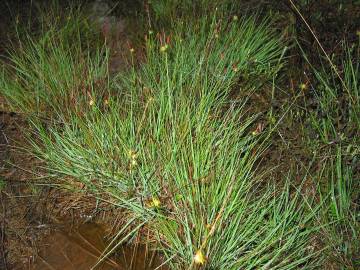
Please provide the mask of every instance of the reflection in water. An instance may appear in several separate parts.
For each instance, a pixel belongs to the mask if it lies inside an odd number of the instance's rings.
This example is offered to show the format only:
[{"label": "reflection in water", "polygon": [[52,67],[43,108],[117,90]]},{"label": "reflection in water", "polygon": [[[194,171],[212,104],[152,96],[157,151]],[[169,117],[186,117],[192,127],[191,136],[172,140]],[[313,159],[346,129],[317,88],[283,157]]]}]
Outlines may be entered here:
[{"label": "reflection in water", "polygon": [[[106,247],[106,242],[104,241],[105,231],[100,225],[93,223],[85,223],[75,230],[59,230],[51,234],[39,247],[40,252],[38,257],[31,269],[36,270],[90,270],[98,261],[98,259]],[[161,260],[154,252],[150,251],[143,245],[138,245],[134,246],[125,246],[119,251],[117,256],[107,259],[95,268],[97,270],[110,270],[114,269],[125,270],[151,270],[161,265]],[[157,269],[166,270],[165,266]]]}]

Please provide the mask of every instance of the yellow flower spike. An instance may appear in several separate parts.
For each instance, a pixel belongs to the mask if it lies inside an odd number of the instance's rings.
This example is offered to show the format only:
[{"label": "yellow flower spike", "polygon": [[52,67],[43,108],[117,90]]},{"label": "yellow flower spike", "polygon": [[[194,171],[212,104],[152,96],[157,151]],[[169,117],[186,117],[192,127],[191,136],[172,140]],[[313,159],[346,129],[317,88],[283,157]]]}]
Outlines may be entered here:
[{"label": "yellow flower spike", "polygon": [[134,48],[130,48],[130,53],[134,53],[135,51],[135,49]]},{"label": "yellow flower spike", "polygon": [[92,106],[95,104],[94,100],[92,98],[89,102],[89,105]]},{"label": "yellow flower spike", "polygon": [[238,20],[238,16],[236,15],[233,16],[233,21],[237,21]]},{"label": "yellow flower spike", "polygon": [[151,205],[155,208],[159,208],[161,204],[160,200],[156,197],[154,197],[153,196]]},{"label": "yellow flower spike", "polygon": [[137,155],[135,151],[131,150],[129,150],[128,154],[129,158],[133,159],[134,161],[137,157]]},{"label": "yellow flower spike", "polygon": [[160,52],[164,52],[168,49],[168,45],[165,45],[160,47]]},{"label": "yellow flower spike", "polygon": [[199,250],[195,253],[194,260],[195,264],[200,265],[204,265],[206,261],[206,259],[202,252],[201,248],[200,250]]},{"label": "yellow flower spike", "polygon": [[137,161],[134,159],[132,159],[131,162],[131,166],[136,166],[137,165]]},{"label": "yellow flower spike", "polygon": [[299,86],[302,91],[308,90],[307,89],[307,85],[305,83],[301,83],[300,86]]}]

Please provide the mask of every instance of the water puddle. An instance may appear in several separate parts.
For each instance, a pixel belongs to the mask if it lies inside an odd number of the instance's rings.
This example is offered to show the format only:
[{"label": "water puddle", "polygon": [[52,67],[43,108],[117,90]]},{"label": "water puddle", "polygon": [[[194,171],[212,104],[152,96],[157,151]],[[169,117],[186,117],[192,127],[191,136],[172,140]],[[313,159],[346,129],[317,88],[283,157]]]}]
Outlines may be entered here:
[{"label": "water puddle", "polygon": [[[39,255],[36,261],[29,269],[33,270],[89,270],[97,263],[101,254],[106,249],[106,243],[104,239],[105,231],[100,225],[93,223],[87,223],[74,230],[66,229],[57,230],[47,237],[39,246]],[[161,258],[153,252],[148,250],[145,246],[138,245],[136,246],[123,246],[117,253],[117,255],[105,260],[94,269],[99,270],[154,270],[152,269],[167,270],[165,266],[158,268],[161,264]]]}]

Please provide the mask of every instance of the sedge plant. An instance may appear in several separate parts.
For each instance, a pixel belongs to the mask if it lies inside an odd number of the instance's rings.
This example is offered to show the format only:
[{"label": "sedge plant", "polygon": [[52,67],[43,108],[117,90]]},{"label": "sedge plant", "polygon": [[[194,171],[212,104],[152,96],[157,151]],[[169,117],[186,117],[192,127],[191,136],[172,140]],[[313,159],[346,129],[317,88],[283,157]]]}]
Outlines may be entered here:
[{"label": "sedge plant", "polygon": [[[50,20],[45,13],[40,16],[41,30],[39,34],[31,37],[25,28],[17,43],[14,43],[5,56],[5,61],[0,77],[0,92],[7,100],[13,111],[38,118],[62,121],[74,112],[80,116],[100,97],[106,96],[109,82],[107,76],[108,72],[108,51],[100,45],[100,38],[96,33],[95,25],[90,25],[80,10],[75,8],[70,10],[66,18],[55,17]],[[91,36],[95,40],[97,35],[97,45],[92,42]]]},{"label": "sedge plant", "polygon": [[309,270],[315,266],[313,247],[310,242],[314,228],[310,226],[314,213],[306,200],[296,192],[290,192],[290,183],[280,192],[270,185],[262,183],[255,170],[257,161],[263,149],[262,138],[252,132],[252,124],[256,117],[245,114],[244,101],[234,101],[229,97],[234,90],[250,89],[251,82],[246,82],[246,88],[239,87],[240,76],[272,76],[283,50],[278,40],[263,22],[258,28],[252,18],[220,23],[215,19],[204,19],[201,23],[192,25],[191,29],[179,23],[176,32],[171,35],[162,34],[148,36],[146,46],[147,60],[142,66],[121,74],[114,79],[113,95],[94,104],[91,110],[81,117],[74,114],[60,126],[54,125],[50,127],[34,122],[38,138],[32,141],[33,151],[38,158],[46,162],[49,173],[62,179],[61,186],[76,187],[76,182],[100,199],[108,202],[122,209],[126,225],[113,241],[108,253],[141,228],[147,226],[157,243],[157,247],[165,256],[166,263],[174,269],[193,269],[201,267],[208,269],[249,269],[258,268],[295,269],[306,266]]},{"label": "sedge plant", "polygon": [[[322,223],[327,225],[324,229],[325,238],[331,247],[332,255],[340,269],[357,269],[359,262],[357,255],[360,249],[358,244],[360,224],[359,220],[357,199],[359,195],[359,184],[357,180],[359,176],[356,169],[359,163],[359,142],[360,126],[359,118],[360,101],[359,96],[360,92],[359,83],[359,47],[355,44],[351,49],[344,44],[342,59],[338,62],[341,63],[343,78],[338,79],[338,74],[333,69],[329,70],[323,64],[322,69],[313,68],[315,79],[313,89],[316,102],[318,108],[310,113],[309,122],[310,126],[307,138],[309,145],[320,164],[316,176],[319,184],[320,198],[324,206],[322,219]],[[310,136],[311,132],[317,136]]]}]

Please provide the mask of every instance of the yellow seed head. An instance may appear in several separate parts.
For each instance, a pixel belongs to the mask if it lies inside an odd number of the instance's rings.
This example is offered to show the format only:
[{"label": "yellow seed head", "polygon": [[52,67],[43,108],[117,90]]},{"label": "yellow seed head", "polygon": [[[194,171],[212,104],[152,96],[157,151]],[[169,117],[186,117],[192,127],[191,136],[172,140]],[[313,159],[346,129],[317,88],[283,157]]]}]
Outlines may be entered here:
[{"label": "yellow seed head", "polygon": [[135,51],[135,49],[134,48],[130,48],[130,53],[134,53]]},{"label": "yellow seed head", "polygon": [[133,159],[134,161],[137,157],[137,155],[135,151],[133,150],[129,150],[128,154],[129,158]]},{"label": "yellow seed head", "polygon": [[201,250],[199,250],[195,253],[194,260],[195,264],[202,265],[206,262],[206,259]]},{"label": "yellow seed head", "polygon": [[169,45],[165,45],[160,47],[160,52],[165,52],[167,50],[168,46]]},{"label": "yellow seed head", "polygon": [[151,205],[155,208],[159,208],[161,204],[160,200],[156,197],[154,197],[153,196]]},{"label": "yellow seed head", "polygon": [[305,83],[301,83],[300,86],[299,86],[302,91],[307,90],[307,85]]},{"label": "yellow seed head", "polygon": [[89,104],[91,106],[93,106],[95,103],[93,99],[90,99]]},{"label": "yellow seed head", "polygon": [[238,20],[238,16],[236,15],[233,16],[233,21],[237,21]]},{"label": "yellow seed head", "polygon": [[137,165],[137,161],[134,159],[132,159],[130,165],[131,163],[132,168],[133,167]]}]

